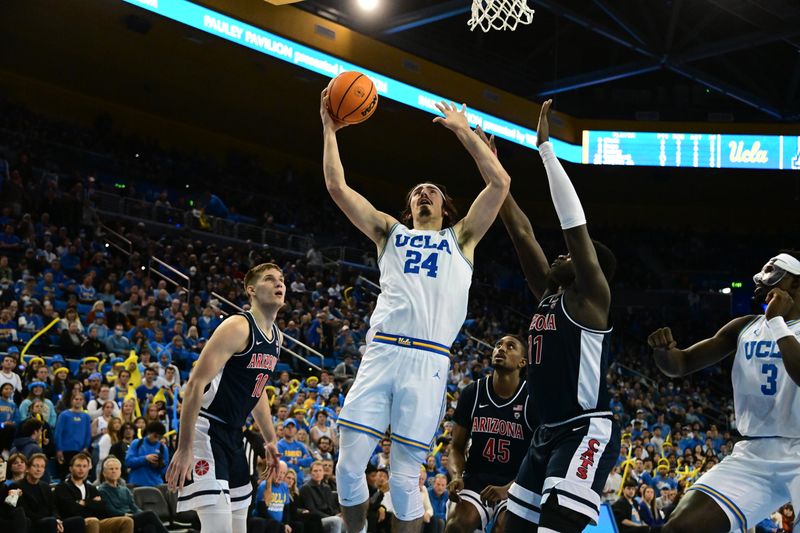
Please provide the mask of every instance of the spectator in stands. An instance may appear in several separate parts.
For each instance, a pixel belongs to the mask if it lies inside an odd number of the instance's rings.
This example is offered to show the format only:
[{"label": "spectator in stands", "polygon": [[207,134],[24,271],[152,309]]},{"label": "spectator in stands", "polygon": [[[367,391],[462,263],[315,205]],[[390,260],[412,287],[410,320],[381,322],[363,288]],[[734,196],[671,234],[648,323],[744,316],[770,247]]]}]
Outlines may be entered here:
[{"label": "spectator in stands", "polygon": [[[119,440],[119,436],[122,425],[121,419],[117,417],[110,418],[110,420],[106,429],[98,440],[97,443],[97,455],[98,465],[102,465],[104,460],[110,453],[112,446],[116,444]],[[98,471],[98,478],[100,472]],[[119,461],[125,460],[124,458]]]},{"label": "spectator in stands", "polygon": [[69,322],[67,328],[61,331],[59,342],[59,349],[67,358],[79,358],[82,356],[81,351],[82,346],[86,339],[86,337],[79,331],[77,322]]},{"label": "spectator in stands", "polygon": [[88,454],[91,446],[91,420],[88,414],[83,411],[84,397],[82,393],[72,393],[70,401],[70,409],[62,412],[58,417],[55,433],[56,454],[59,467],[59,474],[62,479],[66,476],[70,464],[73,457],[80,453]]},{"label": "spectator in stands", "polygon": [[[131,423],[123,422],[118,432],[117,442],[110,447],[109,454],[115,456],[124,464],[127,452],[136,435],[136,431],[134,425]],[[127,467],[123,471],[123,477],[127,480]]]},{"label": "spectator in stands", "polygon": [[621,486],[622,478],[619,472],[619,466],[613,466],[604,486],[603,493],[603,501],[607,503],[614,503],[617,499],[617,494]]},{"label": "spectator in stands", "polygon": [[9,309],[2,309],[0,312],[0,345],[8,346],[18,341],[17,323],[14,319]]},{"label": "spectator in stands", "polygon": [[664,518],[661,513],[657,508],[655,500],[655,489],[647,484],[643,489],[641,500],[639,503],[639,515],[641,520],[650,527],[661,526],[664,522]]},{"label": "spectator in stands", "polygon": [[620,533],[636,532],[643,531],[649,531],[649,526],[645,525],[641,519],[638,510],[638,505],[634,498],[637,492],[638,484],[634,479],[626,479],[624,483],[622,496],[612,505],[612,510]]},{"label": "spectator in stands", "polygon": [[326,461],[328,460],[333,461],[334,457],[334,451],[332,442],[329,437],[324,436],[319,439],[318,446],[314,449],[313,449],[312,453],[316,460],[321,460]]},{"label": "spectator in stands", "polygon": [[26,476],[16,484],[22,491],[20,501],[28,519],[32,521],[32,531],[47,533],[84,533],[84,520],[80,517],[73,517],[61,519],[61,515],[58,511],[50,485],[43,480],[47,465],[47,457],[42,454],[35,454],[28,458]]},{"label": "spectator in stands", "polygon": [[381,451],[374,454],[369,461],[375,468],[379,469],[383,468],[390,472],[390,457],[392,444],[390,438],[383,438],[381,441]]},{"label": "spectator in stands", "polygon": [[95,327],[97,324],[91,324],[88,329],[87,335],[85,338],[81,347],[81,356],[83,357],[94,356],[106,350],[106,346],[100,337],[101,332],[99,328]]},{"label": "spectator in stands", "polygon": [[424,468],[421,464],[418,482],[423,508],[423,533],[443,533],[446,522],[434,517],[434,512],[426,483],[427,476]]},{"label": "spectator in stands", "polygon": [[145,436],[134,441],[128,449],[125,459],[125,464],[129,471],[128,481],[133,484],[141,486],[157,486],[164,483],[164,478],[169,460],[169,452],[166,446],[160,442],[166,431],[164,425],[159,422],[151,422],[144,430]]},{"label": "spectator in stands", "polygon": [[291,533],[292,529],[288,522],[288,512],[284,511],[290,500],[289,490],[285,482],[288,466],[284,461],[280,461],[278,470],[267,479],[260,482],[256,494],[256,507],[253,512],[253,516],[264,518],[266,522],[263,526],[263,531],[274,531],[280,533]]},{"label": "spectator in stands", "polygon": [[24,478],[27,466],[27,458],[21,453],[17,452],[10,455],[7,461],[7,468],[5,484],[10,485],[19,481]]},{"label": "spectator in stands", "polygon": [[122,471],[122,463],[115,457],[111,456],[104,460],[101,468],[100,483],[98,490],[108,509],[108,514],[113,517],[129,516],[133,518],[135,533],[167,533],[167,530],[153,511],[143,511],[135,504],[131,490],[120,482]]},{"label": "spectator in stands", "polygon": [[428,489],[429,500],[433,509],[433,519],[437,521],[441,520],[442,528],[447,518],[447,503],[449,498],[447,488],[447,477],[443,474],[438,474],[434,477],[433,486]]},{"label": "spectator in stands", "polygon": [[26,460],[37,453],[43,453],[41,445],[42,439],[43,423],[35,419],[28,419],[22,425],[19,430],[17,437],[14,439],[11,451],[13,453],[20,453],[24,455]]},{"label": "spectator in stands", "polygon": [[31,405],[34,400],[39,399],[43,404],[43,408],[42,415],[45,421],[52,427],[56,426],[57,418],[55,407],[49,398],[47,398],[46,393],[48,386],[46,382],[36,380],[28,384],[28,389],[29,393],[26,399],[22,401],[19,407],[18,419],[22,421],[26,420],[30,415],[29,411]]},{"label": "spectator in stands", "polygon": [[158,392],[160,388],[156,383],[157,371],[153,368],[148,366],[144,371],[144,378],[142,383],[136,390],[137,397],[141,405],[143,405],[153,398]]},{"label": "spectator in stands", "polygon": [[284,422],[283,428],[284,434],[283,438],[278,441],[277,448],[281,455],[281,459],[286,462],[290,469],[294,470],[297,475],[298,484],[302,484],[304,476],[302,469],[312,464],[314,460],[309,453],[306,447],[295,439],[297,431],[296,421],[290,418]]},{"label": "spectator in stands", "polygon": [[13,398],[14,394],[14,384],[10,382],[5,382],[0,387],[0,451],[8,450],[16,432],[16,423],[18,408]]},{"label": "spectator in stands", "polygon": [[21,393],[22,391],[22,381],[19,375],[14,371],[17,365],[17,360],[14,354],[18,354],[18,350],[14,351],[9,347],[7,355],[3,356],[2,369],[0,372],[0,386],[5,383],[11,383],[15,391]]},{"label": "spectator in stands", "polygon": [[333,427],[328,422],[328,413],[324,410],[320,409],[315,416],[315,423],[311,428],[309,434],[311,441],[314,446],[318,445],[319,441],[322,437],[326,437],[335,445],[336,441],[336,433]]},{"label": "spectator in stands", "polygon": [[119,322],[114,327],[113,334],[109,335],[105,338],[105,345],[108,352],[126,356],[130,350],[131,346],[129,339],[124,334],[124,324]]},{"label": "spectator in stands", "polygon": [[75,307],[70,307],[66,309],[64,316],[56,326],[59,332],[69,329],[70,324],[76,324],[78,333],[84,333],[84,327],[80,319],[79,315]]},{"label": "spectator in stands", "polygon": [[91,467],[91,461],[88,455],[80,453],[71,458],[69,469],[70,475],[55,487],[54,494],[59,513],[65,518],[76,517],[83,518],[88,531],[92,531],[104,533],[133,533],[133,519],[127,516],[119,517],[112,517],[97,488],[86,480]]},{"label": "spectator in stands", "polygon": [[321,518],[323,528],[326,533],[338,533],[342,531],[343,523],[337,499],[328,486],[323,483],[324,469],[321,462],[316,461],[311,464],[310,479],[300,488],[300,495],[301,505],[313,515]]}]

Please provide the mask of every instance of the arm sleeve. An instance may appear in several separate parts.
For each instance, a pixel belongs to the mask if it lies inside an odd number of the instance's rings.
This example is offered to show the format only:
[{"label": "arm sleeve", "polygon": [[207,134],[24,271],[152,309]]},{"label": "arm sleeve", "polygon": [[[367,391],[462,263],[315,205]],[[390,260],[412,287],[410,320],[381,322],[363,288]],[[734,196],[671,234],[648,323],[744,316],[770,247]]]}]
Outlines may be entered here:
[{"label": "arm sleeve", "polygon": [[453,419],[457,424],[465,428],[469,431],[471,427],[471,418],[477,395],[477,382],[473,382],[464,388],[459,398]]},{"label": "arm sleeve", "polygon": [[539,152],[544,164],[547,175],[552,198],[562,229],[565,230],[586,224],[586,218],[581,204],[577,194],[566,172],[554,152],[550,142],[544,142],[539,147]]}]

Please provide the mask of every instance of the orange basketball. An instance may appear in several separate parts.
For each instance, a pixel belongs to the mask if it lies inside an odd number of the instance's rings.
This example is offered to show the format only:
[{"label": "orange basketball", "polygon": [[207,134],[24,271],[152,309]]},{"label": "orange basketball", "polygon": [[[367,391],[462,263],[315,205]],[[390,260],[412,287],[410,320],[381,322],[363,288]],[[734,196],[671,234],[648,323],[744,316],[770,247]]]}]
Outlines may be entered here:
[{"label": "orange basketball", "polygon": [[359,72],[353,71],[346,71],[335,77],[328,85],[328,110],[335,119],[350,124],[354,124],[362,122],[369,118],[377,108],[378,96],[375,86],[369,77]]}]

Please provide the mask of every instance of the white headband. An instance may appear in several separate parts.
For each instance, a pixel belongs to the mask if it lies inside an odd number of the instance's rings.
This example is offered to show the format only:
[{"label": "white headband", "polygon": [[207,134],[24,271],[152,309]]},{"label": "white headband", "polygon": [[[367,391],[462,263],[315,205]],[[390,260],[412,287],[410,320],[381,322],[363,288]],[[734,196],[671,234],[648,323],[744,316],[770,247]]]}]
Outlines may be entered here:
[{"label": "white headband", "polygon": [[418,188],[423,186],[427,186],[433,188],[442,196],[443,200],[445,199],[445,195],[444,194],[439,187],[432,183],[424,182],[425,183],[421,183],[414,187],[412,191],[412,195],[414,190]]},{"label": "white headband", "polygon": [[781,253],[770,260],[774,265],[794,275],[800,275],[800,260],[786,253]]}]

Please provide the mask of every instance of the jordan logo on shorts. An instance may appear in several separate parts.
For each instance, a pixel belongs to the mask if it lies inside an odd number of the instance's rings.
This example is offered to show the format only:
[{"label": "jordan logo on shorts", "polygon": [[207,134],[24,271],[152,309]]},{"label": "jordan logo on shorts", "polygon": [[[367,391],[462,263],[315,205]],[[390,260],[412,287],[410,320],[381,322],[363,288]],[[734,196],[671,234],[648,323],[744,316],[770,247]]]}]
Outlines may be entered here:
[{"label": "jordan logo on shorts", "polygon": [[433,378],[438,379],[440,379],[440,372],[438,369],[437,371],[433,376]]}]

